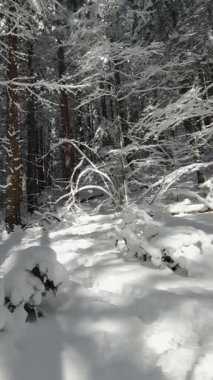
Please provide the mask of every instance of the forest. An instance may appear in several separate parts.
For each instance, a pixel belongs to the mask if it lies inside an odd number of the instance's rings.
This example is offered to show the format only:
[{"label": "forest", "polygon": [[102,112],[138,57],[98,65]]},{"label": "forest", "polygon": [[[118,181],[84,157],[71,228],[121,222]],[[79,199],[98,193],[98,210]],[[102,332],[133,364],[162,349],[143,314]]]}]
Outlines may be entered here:
[{"label": "forest", "polygon": [[213,0],[0,0],[0,376],[1,380],[157,380],[212,380],[211,361],[213,357],[212,275],[213,267],[213,148]]},{"label": "forest", "polygon": [[205,182],[211,166],[212,56],[213,37],[212,32],[212,1],[36,1],[5,1],[1,5],[1,157],[1,203],[5,213],[5,224],[9,231],[22,223],[26,212],[33,213],[43,205],[48,209],[62,194],[74,203],[85,187],[101,186],[117,207],[139,192],[144,197],[154,195],[159,191],[161,196],[169,191],[174,184],[192,179],[196,188]]}]

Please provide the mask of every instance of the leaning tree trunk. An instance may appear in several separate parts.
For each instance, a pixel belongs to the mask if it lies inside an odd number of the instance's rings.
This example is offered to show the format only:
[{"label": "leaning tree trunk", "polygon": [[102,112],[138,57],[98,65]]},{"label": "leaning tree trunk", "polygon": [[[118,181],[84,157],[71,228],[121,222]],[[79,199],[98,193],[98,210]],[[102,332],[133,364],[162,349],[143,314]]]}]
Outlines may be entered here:
[{"label": "leaning tree trunk", "polygon": [[9,34],[7,41],[8,52],[7,75],[8,84],[7,85],[7,121],[6,142],[5,146],[6,150],[6,212],[5,221],[6,227],[9,232],[13,230],[15,225],[21,225],[20,206],[22,191],[21,164],[20,141],[20,125],[18,111],[18,97],[17,88],[13,81],[17,78],[18,72],[17,55],[17,50],[18,40],[16,35],[16,31],[14,28],[13,34]]},{"label": "leaning tree trunk", "polygon": [[[73,138],[71,131],[70,122],[68,95],[65,89],[61,89],[60,94],[60,112],[61,118],[62,134],[62,138],[69,139]],[[63,176],[65,180],[70,179],[72,173],[74,168],[74,153],[73,146],[69,143],[64,145],[63,162]],[[64,52],[64,47],[59,45],[58,52],[58,65],[59,79],[61,79],[63,84],[63,78],[66,73],[66,68]]]}]

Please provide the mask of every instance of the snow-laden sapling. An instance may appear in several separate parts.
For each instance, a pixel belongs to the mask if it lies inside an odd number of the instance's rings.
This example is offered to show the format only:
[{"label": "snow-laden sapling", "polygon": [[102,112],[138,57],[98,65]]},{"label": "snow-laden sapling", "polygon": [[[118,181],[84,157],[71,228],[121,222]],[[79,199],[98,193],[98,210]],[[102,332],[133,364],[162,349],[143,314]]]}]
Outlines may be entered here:
[{"label": "snow-laden sapling", "polygon": [[68,278],[68,274],[62,264],[57,261],[55,251],[48,247],[34,246],[14,253],[7,259],[4,265],[5,281],[5,305],[11,313],[14,313],[17,307],[21,307],[25,310],[27,317],[27,321],[32,321],[43,315],[42,310],[38,309],[43,299],[47,292],[51,292],[55,295],[57,292],[59,287],[64,285]]}]

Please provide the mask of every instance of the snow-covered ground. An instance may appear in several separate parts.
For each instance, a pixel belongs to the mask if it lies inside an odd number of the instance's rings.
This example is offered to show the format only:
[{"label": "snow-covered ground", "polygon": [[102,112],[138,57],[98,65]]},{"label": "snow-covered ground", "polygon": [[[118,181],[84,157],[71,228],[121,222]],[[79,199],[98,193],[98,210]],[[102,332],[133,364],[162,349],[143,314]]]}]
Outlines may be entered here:
[{"label": "snow-covered ground", "polygon": [[35,323],[27,323],[23,334],[16,339],[15,343],[4,331],[0,333],[0,380],[159,380],[163,379],[190,380],[212,380],[213,344],[213,248],[212,244],[213,214],[209,213],[188,216],[166,218],[159,224],[158,235],[153,232],[153,243],[157,250],[160,245],[172,248],[175,255],[185,261],[190,277],[178,276],[167,268],[157,268],[150,264],[144,265],[139,261],[124,256],[119,248],[115,246],[115,230],[116,218],[114,214],[91,216],[82,213],[70,222],[61,223],[46,231],[36,228],[16,232],[8,236],[3,233],[0,245],[0,255],[1,265],[9,253],[37,245],[45,251],[47,247],[55,250],[59,261],[64,264],[69,273],[70,279],[66,289],[56,298],[49,296],[42,306],[45,311],[45,318],[41,318]]}]

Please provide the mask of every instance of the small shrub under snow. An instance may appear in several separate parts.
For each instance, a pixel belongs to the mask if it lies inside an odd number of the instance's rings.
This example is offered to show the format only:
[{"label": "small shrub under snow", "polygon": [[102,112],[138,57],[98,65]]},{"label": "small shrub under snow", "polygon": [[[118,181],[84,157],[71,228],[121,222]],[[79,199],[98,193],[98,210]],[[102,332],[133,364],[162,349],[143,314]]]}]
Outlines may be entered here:
[{"label": "small shrub under snow", "polygon": [[46,293],[49,291],[56,293],[59,287],[64,285],[68,279],[68,275],[63,265],[58,262],[54,250],[48,247],[34,246],[11,254],[5,262],[3,267],[4,275],[4,298],[5,304],[11,313],[17,313],[18,308],[25,310],[25,314],[23,311],[23,319],[26,319],[27,315],[34,314],[38,313],[37,309]]},{"label": "small shrub under snow", "polygon": [[159,237],[164,229],[162,223],[155,221],[145,210],[141,210],[136,206],[132,205],[125,208],[121,215],[121,223],[115,227],[116,231],[116,245],[120,241],[124,241],[126,253],[129,257],[139,258],[143,261],[150,261],[154,266],[159,267],[163,265],[180,275],[185,276],[188,274],[187,270],[180,265],[180,263],[175,260],[173,256],[173,250],[171,249],[170,240],[168,244],[164,238],[162,244],[155,244],[156,236],[160,241]]}]

